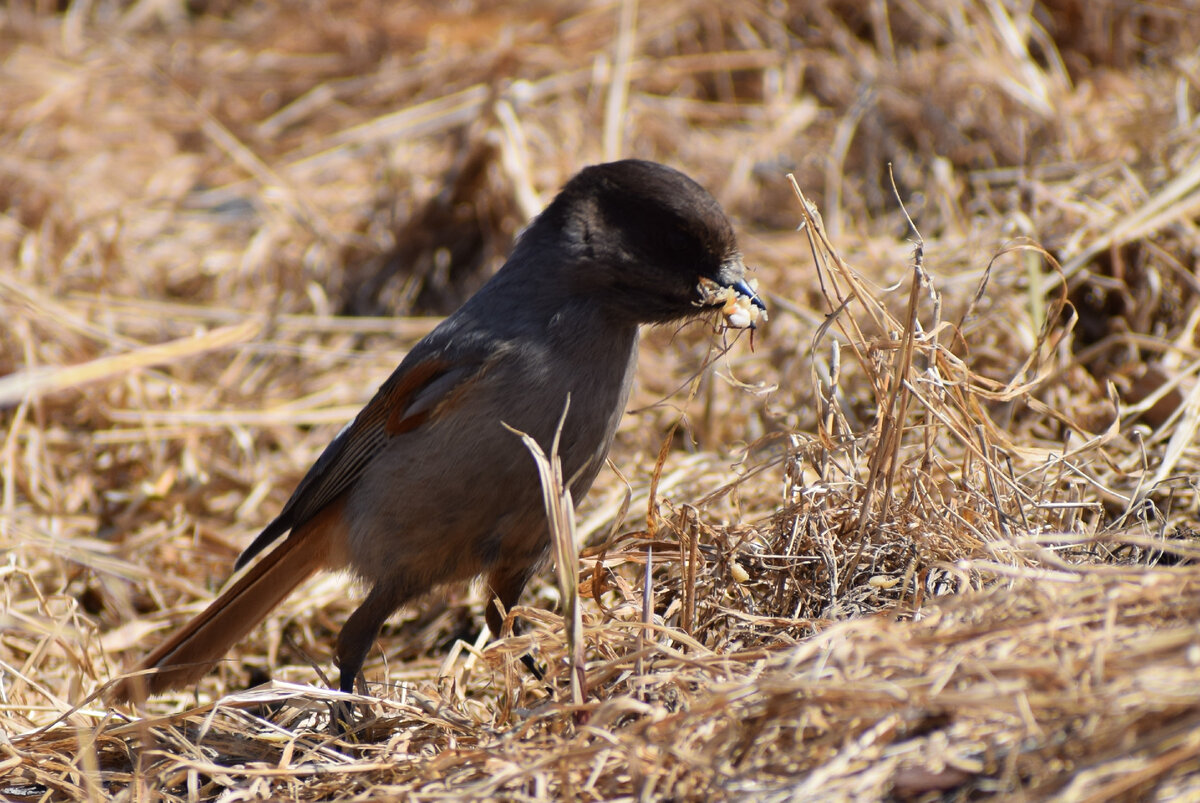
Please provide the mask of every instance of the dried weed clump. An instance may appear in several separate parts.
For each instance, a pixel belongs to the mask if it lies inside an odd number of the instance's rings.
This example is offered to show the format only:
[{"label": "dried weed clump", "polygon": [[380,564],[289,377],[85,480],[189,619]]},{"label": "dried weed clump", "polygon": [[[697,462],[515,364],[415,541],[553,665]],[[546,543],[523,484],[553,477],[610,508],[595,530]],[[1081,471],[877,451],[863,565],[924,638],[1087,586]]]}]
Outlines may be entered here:
[{"label": "dried weed clump", "polygon": [[[8,799],[762,799],[1181,798],[1200,794],[1200,585],[1196,565],[1200,203],[1200,18],[1185,3],[981,2],[616,3],[95,3],[9,3],[0,13],[0,574],[0,794]],[[606,471],[578,514],[579,562],[556,584],[547,571],[512,615],[527,625],[520,636],[466,644],[482,626],[478,594],[458,588],[396,617],[374,651],[357,729],[335,734],[328,722],[340,695],[325,690],[335,632],[355,605],[344,578],[320,577],[287,602],[194,691],[135,708],[107,706],[101,693],[123,667],[210,599],[240,549],[278,509],[313,459],[410,346],[498,267],[523,223],[583,164],[629,155],[671,162],[706,184],[733,215],[772,312],[753,338],[698,326],[646,332],[639,387]],[[559,586],[578,593],[581,628],[574,628]],[[515,659],[528,652],[548,669],[539,683]]]}]

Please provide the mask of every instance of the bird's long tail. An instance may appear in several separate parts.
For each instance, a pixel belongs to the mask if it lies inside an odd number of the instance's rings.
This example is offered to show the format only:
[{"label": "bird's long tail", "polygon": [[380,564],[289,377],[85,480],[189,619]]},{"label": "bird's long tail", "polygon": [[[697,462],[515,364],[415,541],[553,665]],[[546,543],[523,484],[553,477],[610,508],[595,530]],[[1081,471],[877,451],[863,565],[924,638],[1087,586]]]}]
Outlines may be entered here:
[{"label": "bird's long tail", "polygon": [[330,565],[340,532],[337,505],[333,505],[294,531],[228,588],[204,610],[127,673],[109,693],[115,701],[141,701],[150,696],[194,684],[239,641],[260,622],[301,583],[319,569]]}]

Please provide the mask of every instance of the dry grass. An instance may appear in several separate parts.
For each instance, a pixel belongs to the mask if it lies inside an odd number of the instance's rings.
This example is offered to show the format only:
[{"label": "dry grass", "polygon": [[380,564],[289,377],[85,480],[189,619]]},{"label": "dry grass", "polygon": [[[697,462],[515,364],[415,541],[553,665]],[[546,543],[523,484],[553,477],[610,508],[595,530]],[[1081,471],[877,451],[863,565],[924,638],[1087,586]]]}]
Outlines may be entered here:
[{"label": "dry grass", "polygon": [[[618,3],[460,4],[172,2],[14,2],[0,12],[0,546],[4,550],[0,644],[0,796],[16,800],[477,798],[662,799],[1162,799],[1200,796],[1200,581],[1197,572],[1200,254],[1200,17],[1183,2],[976,2]],[[135,709],[106,707],[95,695],[129,661],[213,596],[239,550],[274,514],[320,449],[416,340],[502,262],[513,233],[580,165],[629,154],[676,164],[710,188],[734,216],[771,307],[771,323],[703,368],[720,340],[704,325],[647,333],[637,394],[606,471],[578,515],[586,701],[574,706],[559,601],[548,570],[526,595],[527,634],[489,646],[462,643],[482,625],[478,593],[458,588],[396,618],[373,651],[361,730],[333,737],[325,679],[336,630],[355,605],[343,578],[320,577],[282,607],[194,691]],[[550,690],[518,671],[526,649],[548,665]],[[892,191],[888,163],[922,247]]]}]

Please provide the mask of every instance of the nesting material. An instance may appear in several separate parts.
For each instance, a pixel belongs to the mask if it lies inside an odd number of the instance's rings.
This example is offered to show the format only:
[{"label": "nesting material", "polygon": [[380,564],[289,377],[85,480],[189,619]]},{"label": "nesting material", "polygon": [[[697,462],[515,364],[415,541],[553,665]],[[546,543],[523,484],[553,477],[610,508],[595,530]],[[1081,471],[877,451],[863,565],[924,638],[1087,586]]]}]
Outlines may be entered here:
[{"label": "nesting material", "polygon": [[[736,329],[754,328],[759,322],[765,322],[768,318],[767,311],[753,302],[754,297],[746,295],[733,287],[723,286],[710,279],[702,278],[698,288],[701,295],[701,303],[706,306],[720,307],[720,312],[725,326]],[[757,280],[748,280],[748,286],[757,295]]]}]

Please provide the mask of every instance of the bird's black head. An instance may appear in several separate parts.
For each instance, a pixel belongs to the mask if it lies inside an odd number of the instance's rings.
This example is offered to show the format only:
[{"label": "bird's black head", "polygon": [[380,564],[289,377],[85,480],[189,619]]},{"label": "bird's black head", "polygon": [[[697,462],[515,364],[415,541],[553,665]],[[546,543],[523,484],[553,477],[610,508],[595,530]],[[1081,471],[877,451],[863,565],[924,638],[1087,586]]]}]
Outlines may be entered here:
[{"label": "bird's black head", "polygon": [[613,316],[639,323],[668,322],[701,312],[707,307],[698,287],[702,278],[726,287],[744,288],[744,267],[732,225],[715,199],[701,186],[677,170],[649,161],[626,160],[588,167],[572,178],[524,236],[535,240],[553,236],[570,256],[571,272],[566,278],[574,292],[592,294]]}]

